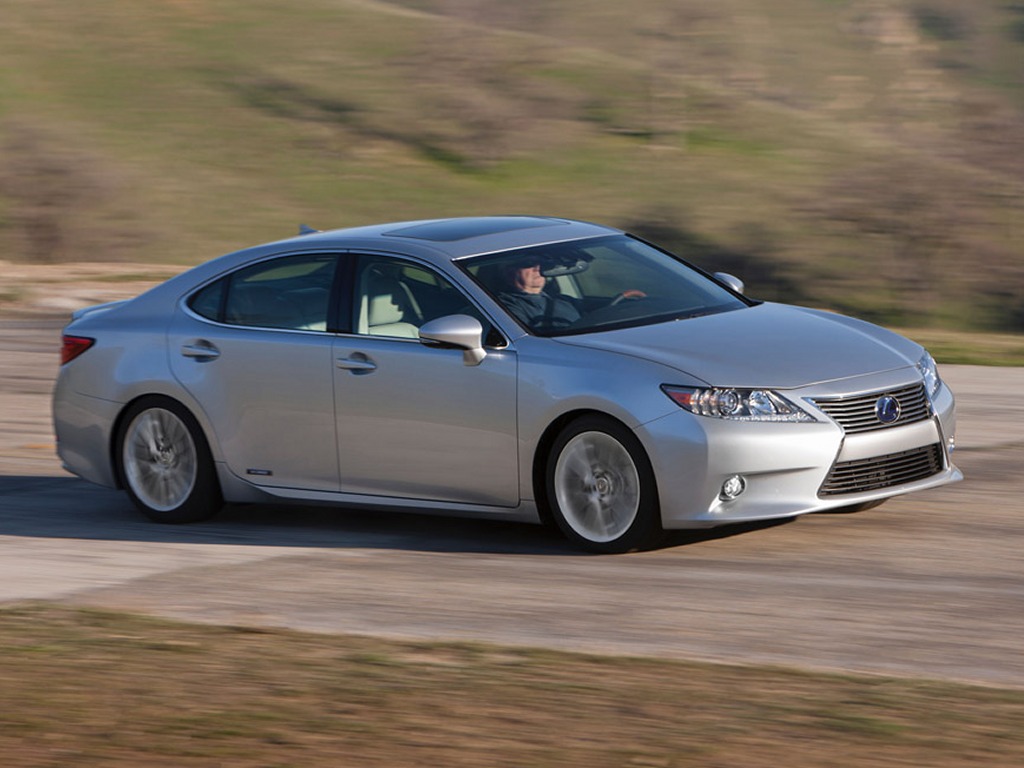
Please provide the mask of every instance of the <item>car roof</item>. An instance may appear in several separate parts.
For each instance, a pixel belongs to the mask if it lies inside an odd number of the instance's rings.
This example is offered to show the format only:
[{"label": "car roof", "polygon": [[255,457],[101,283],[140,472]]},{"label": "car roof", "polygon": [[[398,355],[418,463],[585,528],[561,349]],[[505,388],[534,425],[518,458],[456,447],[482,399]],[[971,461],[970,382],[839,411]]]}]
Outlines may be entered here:
[{"label": "car roof", "polygon": [[379,249],[422,254],[429,252],[452,259],[510,249],[612,234],[620,230],[590,223],[560,218],[533,216],[485,216],[407,221],[326,231],[303,235],[273,244],[279,247],[283,245],[305,247],[374,247]]}]

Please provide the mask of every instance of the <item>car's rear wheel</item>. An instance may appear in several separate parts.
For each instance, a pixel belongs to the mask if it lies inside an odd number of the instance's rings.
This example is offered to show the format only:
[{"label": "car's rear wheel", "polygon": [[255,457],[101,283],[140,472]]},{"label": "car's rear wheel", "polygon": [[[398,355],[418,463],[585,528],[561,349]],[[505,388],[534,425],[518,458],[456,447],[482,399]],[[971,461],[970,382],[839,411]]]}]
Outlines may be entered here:
[{"label": "car's rear wheel", "polygon": [[570,540],[589,551],[603,553],[617,553],[654,546],[663,536],[655,478],[650,463],[640,442],[627,428],[611,418],[596,415],[583,417],[569,424],[556,438],[547,461],[546,482],[547,500],[556,523]]},{"label": "car's rear wheel", "polygon": [[182,404],[164,397],[148,397],[133,404],[125,415],[118,443],[118,453],[121,475],[125,489],[135,505],[152,520],[163,523],[188,523],[207,519],[216,513],[223,504],[209,448],[196,420]]}]

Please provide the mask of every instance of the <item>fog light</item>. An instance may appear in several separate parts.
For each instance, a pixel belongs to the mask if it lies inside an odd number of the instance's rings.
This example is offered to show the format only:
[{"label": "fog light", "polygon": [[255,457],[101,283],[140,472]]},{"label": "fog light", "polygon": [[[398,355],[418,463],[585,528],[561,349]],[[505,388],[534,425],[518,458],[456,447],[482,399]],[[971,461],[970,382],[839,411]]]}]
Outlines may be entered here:
[{"label": "fog light", "polygon": [[746,487],[746,481],[742,476],[736,475],[727,479],[723,484],[720,494],[720,499],[728,501],[733,500],[743,493]]},{"label": "fog light", "polygon": [[948,440],[948,454],[952,454],[955,449],[955,437],[950,437]]}]

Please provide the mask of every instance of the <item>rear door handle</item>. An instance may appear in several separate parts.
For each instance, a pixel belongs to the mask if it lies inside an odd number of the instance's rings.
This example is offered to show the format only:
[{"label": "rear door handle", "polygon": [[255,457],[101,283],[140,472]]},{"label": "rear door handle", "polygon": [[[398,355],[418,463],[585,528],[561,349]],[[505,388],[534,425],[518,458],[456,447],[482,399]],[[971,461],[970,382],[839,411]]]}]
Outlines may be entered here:
[{"label": "rear door handle", "polygon": [[220,354],[219,350],[209,342],[200,340],[192,344],[186,344],[182,346],[180,351],[183,356],[199,360],[209,360],[216,359]]},{"label": "rear door handle", "polygon": [[376,364],[362,353],[355,353],[350,357],[336,359],[336,364],[338,368],[351,371],[355,374],[363,374],[372,372],[377,368]]}]

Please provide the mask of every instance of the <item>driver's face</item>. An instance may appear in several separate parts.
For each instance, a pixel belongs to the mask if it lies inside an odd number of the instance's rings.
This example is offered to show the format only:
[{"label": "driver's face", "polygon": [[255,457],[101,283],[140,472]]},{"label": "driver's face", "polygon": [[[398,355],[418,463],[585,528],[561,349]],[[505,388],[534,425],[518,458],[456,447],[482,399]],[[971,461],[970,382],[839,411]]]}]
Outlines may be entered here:
[{"label": "driver's face", "polygon": [[513,284],[517,290],[530,294],[538,294],[543,290],[546,279],[541,273],[540,265],[533,265],[516,269],[512,272],[512,278]]}]

